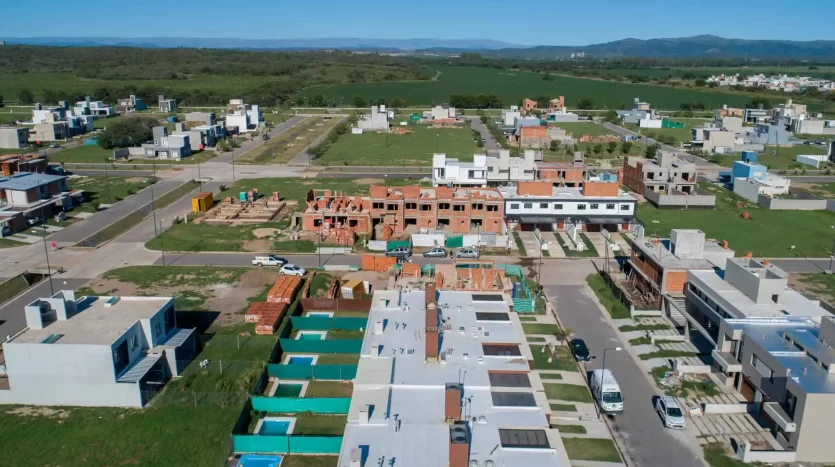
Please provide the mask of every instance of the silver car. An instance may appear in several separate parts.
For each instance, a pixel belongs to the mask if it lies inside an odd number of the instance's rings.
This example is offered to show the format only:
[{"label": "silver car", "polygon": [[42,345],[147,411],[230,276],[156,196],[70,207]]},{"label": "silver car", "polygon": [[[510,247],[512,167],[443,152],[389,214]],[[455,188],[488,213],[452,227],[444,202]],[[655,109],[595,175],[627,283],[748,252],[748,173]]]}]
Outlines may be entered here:
[{"label": "silver car", "polygon": [[478,250],[473,248],[463,248],[458,250],[455,256],[456,258],[469,259],[478,259],[480,255]]},{"label": "silver car", "polygon": [[656,400],[655,407],[666,427],[676,429],[684,429],[686,424],[684,415],[678,403],[673,397],[667,396],[661,396]]}]

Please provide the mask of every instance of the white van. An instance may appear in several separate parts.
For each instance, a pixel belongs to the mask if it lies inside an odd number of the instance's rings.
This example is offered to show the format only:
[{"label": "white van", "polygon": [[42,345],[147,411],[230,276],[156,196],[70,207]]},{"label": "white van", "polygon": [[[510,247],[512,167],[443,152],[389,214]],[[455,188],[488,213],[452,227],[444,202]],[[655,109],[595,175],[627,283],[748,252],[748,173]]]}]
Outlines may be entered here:
[{"label": "white van", "polygon": [[602,412],[608,414],[615,414],[622,413],[624,408],[623,398],[617,381],[611,371],[607,370],[593,370],[591,377],[590,386],[592,393],[598,404]]}]

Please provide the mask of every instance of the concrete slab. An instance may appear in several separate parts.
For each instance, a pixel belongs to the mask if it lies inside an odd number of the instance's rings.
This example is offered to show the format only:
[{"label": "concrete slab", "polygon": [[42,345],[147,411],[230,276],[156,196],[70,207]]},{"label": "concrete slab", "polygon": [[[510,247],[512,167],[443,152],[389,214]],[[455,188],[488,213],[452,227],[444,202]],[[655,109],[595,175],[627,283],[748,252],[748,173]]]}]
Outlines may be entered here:
[{"label": "concrete slab", "polygon": [[638,354],[644,354],[654,352],[657,350],[654,345],[648,344],[643,344],[645,345],[641,345],[633,346],[633,347]]},{"label": "concrete slab", "polygon": [[647,365],[650,369],[660,367],[667,367],[669,366],[667,360],[663,358],[652,358],[654,359],[644,360],[643,363]]},{"label": "concrete slab", "polygon": [[94,213],[86,212],[74,212],[76,213],[71,213],[67,216],[70,217],[81,219],[86,219],[94,215]]},{"label": "concrete slab", "polygon": [[557,232],[557,235],[559,235],[563,242],[569,250],[574,251],[576,251],[576,247],[567,234],[563,232]]},{"label": "concrete slab", "polygon": [[521,232],[517,232],[523,244],[526,251],[526,256],[531,257],[536,257],[538,258],[540,254],[539,250],[541,245],[534,232]]},{"label": "concrete slab", "polygon": [[9,239],[24,243],[31,244],[38,243],[36,242],[42,241],[42,237],[35,236],[26,234],[20,234],[20,233],[8,237]]}]

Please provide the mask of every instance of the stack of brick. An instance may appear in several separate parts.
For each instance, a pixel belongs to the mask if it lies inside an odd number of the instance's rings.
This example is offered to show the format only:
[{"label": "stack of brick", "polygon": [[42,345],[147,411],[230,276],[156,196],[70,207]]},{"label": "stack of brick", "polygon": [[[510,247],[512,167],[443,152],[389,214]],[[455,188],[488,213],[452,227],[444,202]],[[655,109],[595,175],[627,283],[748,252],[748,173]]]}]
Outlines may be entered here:
[{"label": "stack of brick", "polygon": [[256,334],[273,334],[277,328],[282,318],[287,307],[288,306],[284,303],[254,302],[245,314],[245,321],[248,323],[256,323],[255,330]]},{"label": "stack of brick", "polygon": [[294,296],[301,284],[301,278],[297,276],[293,276],[281,275],[267,294],[267,301],[273,303],[279,303],[290,304],[292,301]]},{"label": "stack of brick", "polygon": [[420,277],[420,264],[403,263],[401,271],[401,276],[409,277],[415,279]]},{"label": "stack of brick", "polygon": [[361,260],[362,270],[366,271],[387,272],[395,266],[397,261],[395,257],[385,257],[370,255],[363,255]]}]

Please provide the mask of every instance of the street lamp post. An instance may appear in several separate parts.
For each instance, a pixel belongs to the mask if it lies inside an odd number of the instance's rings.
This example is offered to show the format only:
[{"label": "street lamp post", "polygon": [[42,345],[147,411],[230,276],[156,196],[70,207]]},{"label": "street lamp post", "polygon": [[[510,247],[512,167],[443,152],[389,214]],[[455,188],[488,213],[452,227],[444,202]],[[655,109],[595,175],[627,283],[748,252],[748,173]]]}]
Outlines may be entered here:
[{"label": "street lamp post", "polygon": [[[606,361],[606,352],[610,350],[617,352],[621,351],[623,347],[614,347],[610,348],[605,348],[603,351],[602,367],[602,371],[604,374],[601,378],[605,377]],[[598,396],[598,400],[602,401],[603,385],[604,384],[600,384],[600,387]]]},{"label": "street lamp post", "polygon": [[[44,210],[46,203],[42,202],[41,207],[41,214],[43,225],[42,224],[43,236],[43,243],[45,252],[45,256],[47,265],[47,272],[50,288],[51,296],[54,295],[54,292],[51,274],[51,267],[49,262],[48,253],[48,248],[46,240],[46,222],[47,222]],[[45,180],[39,180],[38,185],[38,195],[39,201],[41,196],[41,182],[45,182]],[[48,184],[47,189],[48,191]]]},{"label": "street lamp post", "polygon": [[[155,202],[154,193],[154,184],[151,184],[150,188],[152,209],[152,214],[155,232],[155,237],[158,236],[158,232],[156,216]],[[152,163],[153,175],[154,179],[156,179],[155,162]]]},{"label": "street lamp post", "polygon": [[[166,264],[165,256],[164,241],[164,237],[160,237],[162,258],[162,263],[164,267]],[[160,219],[159,231],[163,231],[162,227],[164,222],[164,219]]]}]

